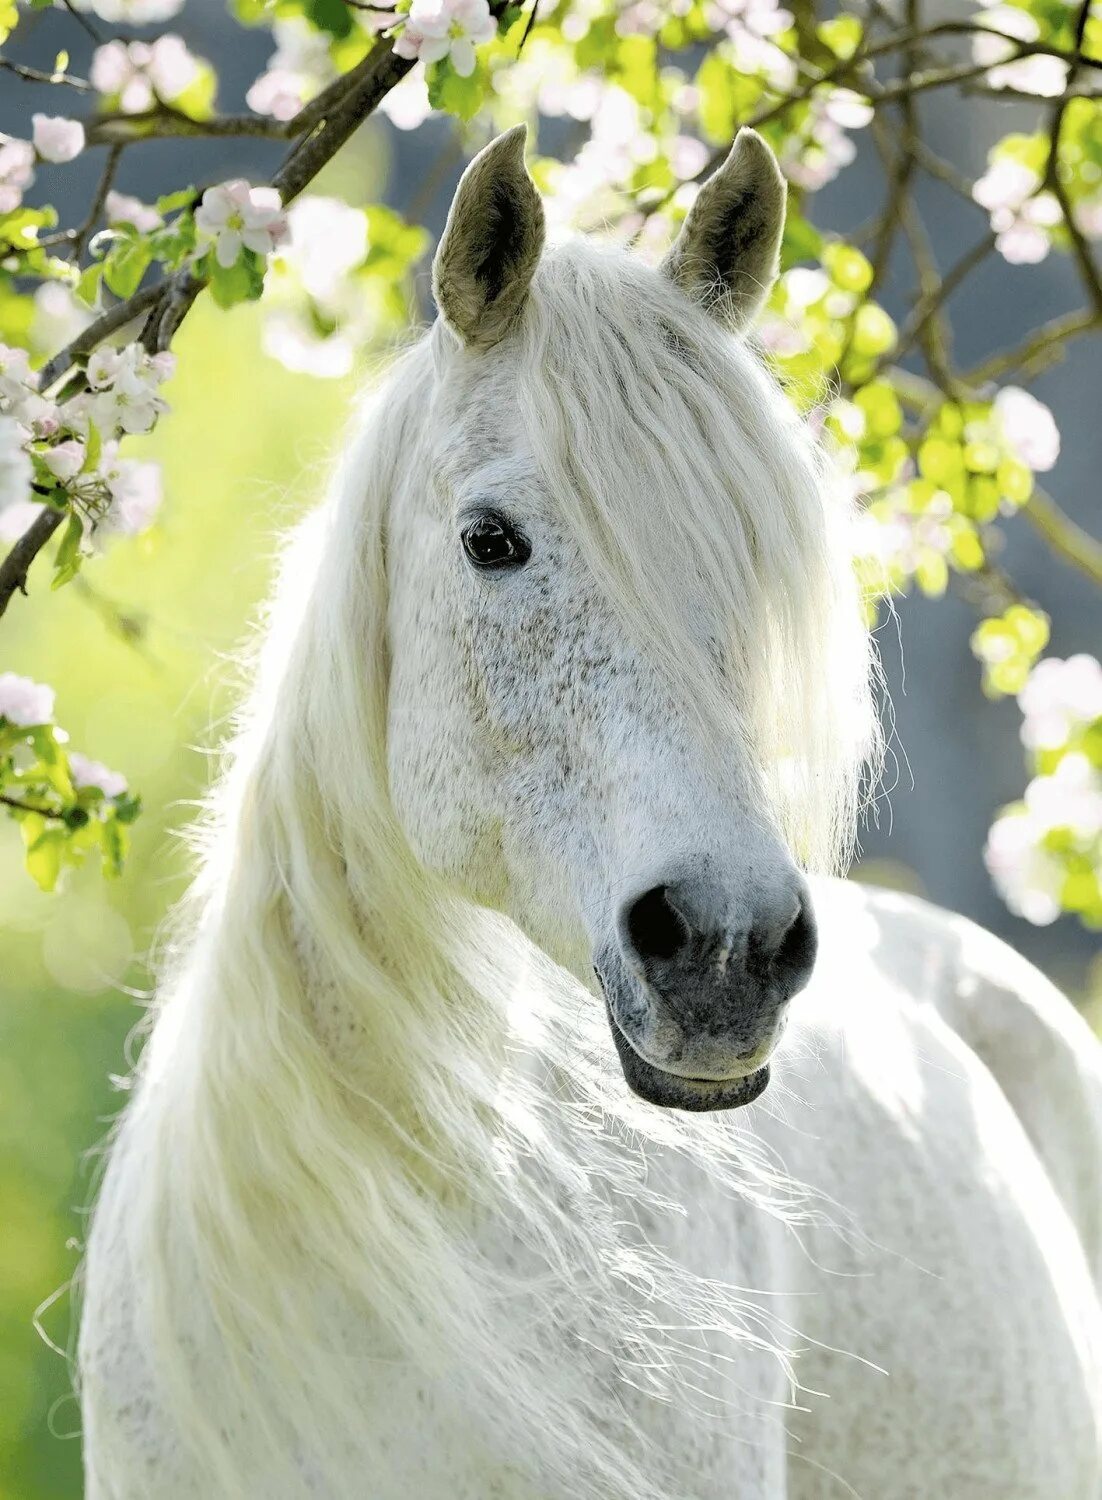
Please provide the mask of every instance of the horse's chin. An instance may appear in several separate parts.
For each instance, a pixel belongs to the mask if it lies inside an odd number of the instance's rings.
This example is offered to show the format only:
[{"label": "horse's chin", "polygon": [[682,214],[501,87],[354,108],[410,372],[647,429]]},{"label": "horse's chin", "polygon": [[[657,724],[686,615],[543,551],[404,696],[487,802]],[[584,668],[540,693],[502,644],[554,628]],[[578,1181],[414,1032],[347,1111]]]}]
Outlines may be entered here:
[{"label": "horse's chin", "polygon": [[605,1004],[611,1030],[626,1081],[633,1092],[651,1105],[700,1112],[731,1109],[749,1104],[762,1095],[770,1080],[770,1068],[768,1063],[741,1077],[721,1080],[691,1078],[670,1072],[648,1061],[634,1048],[621,1029],[606,995]]}]

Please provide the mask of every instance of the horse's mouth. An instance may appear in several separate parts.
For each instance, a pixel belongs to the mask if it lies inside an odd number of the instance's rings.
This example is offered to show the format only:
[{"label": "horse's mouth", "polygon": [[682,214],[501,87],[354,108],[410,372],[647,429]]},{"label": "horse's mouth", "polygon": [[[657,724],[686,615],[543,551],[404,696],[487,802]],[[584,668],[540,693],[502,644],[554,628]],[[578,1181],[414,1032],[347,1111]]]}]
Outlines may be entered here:
[{"label": "horse's mouth", "polygon": [[731,1109],[751,1103],[763,1093],[771,1079],[769,1063],[741,1077],[722,1080],[687,1077],[664,1070],[642,1057],[625,1035],[618,1023],[598,971],[610,1026],[625,1079],[632,1091],[647,1102],[659,1106],[697,1112]]}]

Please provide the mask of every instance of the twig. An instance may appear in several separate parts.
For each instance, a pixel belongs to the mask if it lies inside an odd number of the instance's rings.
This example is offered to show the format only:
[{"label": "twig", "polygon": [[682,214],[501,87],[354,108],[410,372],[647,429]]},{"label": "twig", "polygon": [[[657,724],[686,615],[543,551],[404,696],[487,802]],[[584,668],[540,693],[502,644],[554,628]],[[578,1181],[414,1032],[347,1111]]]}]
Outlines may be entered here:
[{"label": "twig", "polygon": [[1037,372],[1035,362],[1044,355],[1044,368],[1059,356],[1061,344],[1081,334],[1102,327],[1102,315],[1090,310],[1078,310],[1050,321],[1033,331],[1023,343],[1009,350],[992,356],[971,370],[965,377],[970,385],[978,386],[1016,370],[1032,374]]},{"label": "twig", "polygon": [[1102,544],[1071,519],[1046,492],[1035,486],[1030,500],[1019,511],[1046,540],[1053,551],[1095,583],[1102,586]]},{"label": "twig", "polygon": [[82,92],[96,92],[94,87],[88,80],[62,72],[49,72],[18,63],[6,58],[0,57],[0,69],[6,70],[27,81],[38,83],[57,84],[68,86]]},{"label": "twig", "polygon": [[110,147],[105,164],[86,218],[80,226],[73,232],[70,259],[78,263],[88,239],[98,222],[114,180],[124,148],[121,143]]},{"label": "twig", "polygon": [[23,802],[6,794],[0,794],[0,804],[10,807],[19,811],[32,813],[47,819],[64,821],[64,814],[55,810]]},{"label": "twig", "polygon": [[97,46],[102,45],[104,40],[103,36],[88,18],[82,12],[77,9],[72,0],[61,0],[64,7]]},{"label": "twig", "polygon": [[[1059,151],[1063,126],[1070,99],[1066,91],[1056,105],[1051,116],[1049,153],[1044,184],[1056,198],[1088,298],[1096,313],[1102,316],[1102,278],[1086,238],[1075,221],[1073,208],[1059,170]],[[1080,0],[1075,33],[1076,53],[1080,55],[1093,0]],[[1079,64],[1077,61],[1068,77],[1068,88],[1075,82]]]},{"label": "twig", "polygon": [[944,276],[939,277],[935,267],[926,278],[926,289],[901,330],[899,342],[892,356],[898,360],[919,340],[930,322],[937,315],[956,289],[974,269],[984,261],[994,248],[995,236],[989,232],[959,259]]}]

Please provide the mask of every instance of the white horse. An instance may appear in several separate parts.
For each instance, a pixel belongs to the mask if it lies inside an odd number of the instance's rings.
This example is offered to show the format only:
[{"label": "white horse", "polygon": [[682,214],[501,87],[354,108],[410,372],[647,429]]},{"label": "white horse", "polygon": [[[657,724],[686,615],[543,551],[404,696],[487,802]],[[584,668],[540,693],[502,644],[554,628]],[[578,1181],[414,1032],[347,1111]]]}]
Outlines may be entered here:
[{"label": "white horse", "polygon": [[988,934],[922,903],[825,879],[851,838],[863,762],[875,761],[869,651],[849,561],[848,514],[804,430],[741,337],[775,274],[785,192],[770,151],[748,131],[701,195],[660,271],[578,243],[543,252],[543,215],[516,130],[491,143],[464,175],[434,267],[440,321],[397,365],[347,457],[333,498],[289,547],[255,691],[210,821],[203,871],[103,1186],[90,1239],[80,1356],[89,1500],[336,1500],[1097,1500],[1102,1493],[1102,1062],[1088,1029],[1042,977]]}]

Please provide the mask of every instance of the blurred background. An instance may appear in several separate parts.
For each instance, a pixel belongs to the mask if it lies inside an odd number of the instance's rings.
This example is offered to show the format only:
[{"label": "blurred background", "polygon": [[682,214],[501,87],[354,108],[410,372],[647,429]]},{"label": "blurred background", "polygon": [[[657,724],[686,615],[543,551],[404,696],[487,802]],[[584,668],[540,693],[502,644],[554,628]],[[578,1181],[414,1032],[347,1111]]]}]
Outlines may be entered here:
[{"label": "blurred background", "polygon": [[[62,1353],[71,1336],[71,1304],[63,1293],[34,1326],[36,1309],[67,1283],[76,1265],[96,1149],[121,1103],[129,1037],[141,1021],[160,922],[187,880],[188,857],[182,838],[240,685],[234,656],[263,600],[279,535],[319,494],[358,378],[320,381],[293,374],[262,353],[257,306],[217,312],[201,299],[178,339],[179,372],[167,390],[172,416],[129,451],[153,453],[165,468],[166,500],[153,531],[117,543],[71,586],[52,598],[45,567],[3,622],[3,667],[56,686],[58,718],[76,743],[126,773],[145,803],[123,879],[107,884],[94,866],[71,874],[60,894],[44,895],[27,878],[14,825],[0,832],[0,1500],[73,1500],[80,1495],[78,1415]],[[879,634],[898,727],[889,797],[880,804],[879,826],[867,829],[858,876],[917,891],[994,929],[1048,971],[1081,1005],[1091,1007],[1102,983],[1096,942],[1068,916],[1042,930],[1012,917],[993,890],[982,860],[983,839],[996,809],[1019,796],[1025,778],[1014,701],[985,702],[968,642],[976,616],[952,593],[942,601],[904,600]],[[354,203],[382,199],[438,232],[466,154],[450,122],[435,119],[407,134],[376,118],[362,129],[316,187]],[[967,366],[1079,301],[1069,258],[1054,254],[1039,268],[993,260],[951,305],[959,358]],[[1102,347],[1087,338],[1033,387],[1060,421],[1064,452],[1048,486],[1067,513],[1097,533],[1100,521]],[[1100,597],[1019,522],[1006,527],[1007,562],[1020,587],[1052,614],[1054,656],[1102,648]],[[270,175],[282,148],[265,142],[162,142],[130,152],[118,187],[149,202],[168,184]],[[237,110],[272,50],[268,32],[242,30],[215,0],[193,0],[174,25],[195,52],[219,59],[223,107]],[[930,144],[975,176],[996,134],[1013,127],[1005,109],[983,137],[980,112],[942,94],[926,117]],[[821,228],[849,232],[873,210],[873,163],[862,140],[857,162],[814,199],[811,216]],[[923,207],[940,265],[951,264],[976,231],[967,209],[936,183],[923,183]],[[0,129],[27,136],[31,111],[57,108],[49,93],[0,73]],[[46,67],[70,38],[62,13],[44,12],[22,57]],[[78,218],[100,168],[91,152],[64,175],[63,223]],[[569,156],[577,127],[550,121],[540,149]],[[890,279],[880,298],[893,315],[902,312]],[[420,272],[420,304],[427,313],[427,261]]]}]

